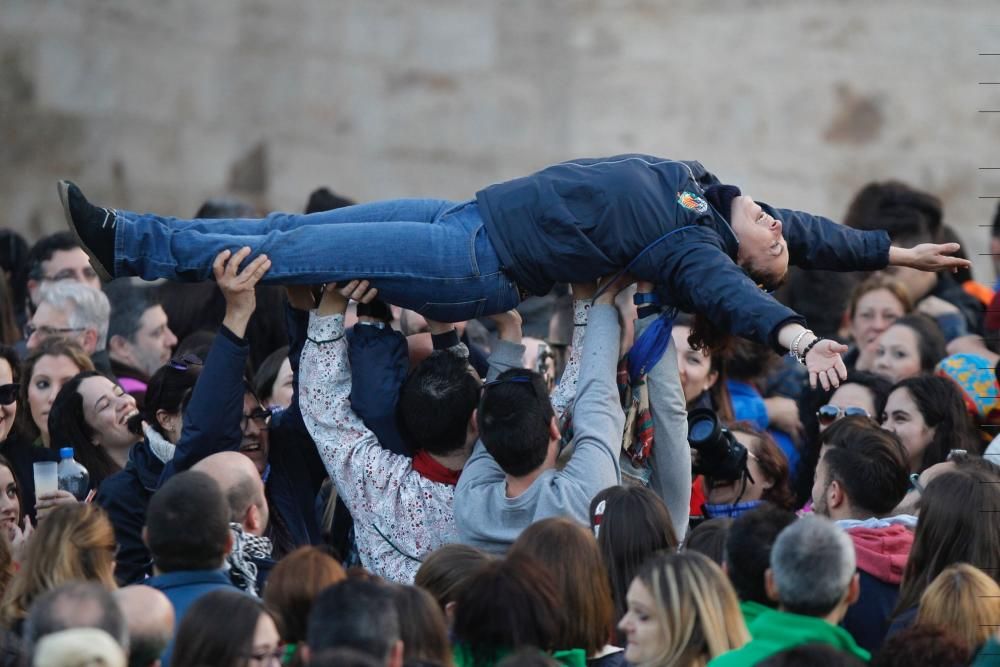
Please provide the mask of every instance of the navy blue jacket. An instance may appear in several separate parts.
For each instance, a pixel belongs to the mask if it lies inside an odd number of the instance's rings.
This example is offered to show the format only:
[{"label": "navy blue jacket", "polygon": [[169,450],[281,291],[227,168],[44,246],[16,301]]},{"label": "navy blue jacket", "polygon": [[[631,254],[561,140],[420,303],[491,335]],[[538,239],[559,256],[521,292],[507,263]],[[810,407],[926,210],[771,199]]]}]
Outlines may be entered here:
[{"label": "navy blue jacket", "polygon": [[[704,313],[718,328],[782,349],[776,344],[777,331],[788,322],[805,322],[803,318],[760,290],[736,263],[738,240],[726,220],[703,199],[703,187],[719,181],[699,164],[642,155],[624,155],[608,158],[579,160],[558,164],[526,177],[487,187],[475,196],[488,234],[505,268],[522,289],[539,296],[548,292],[556,282],[578,282],[615,274],[666,233],[684,228],[650,249],[630,270],[638,279],[655,283],[663,301],[684,311]],[[791,264],[808,269],[845,270],[876,270],[888,265],[889,236],[884,232],[867,232],[850,229],[822,217],[760,204],[782,222]]]},{"label": "navy blue jacket", "polygon": [[[270,424],[269,471],[265,484],[273,524],[278,521],[287,533],[292,546],[321,543],[321,535],[315,512],[315,498],[327,473],[314,443],[306,430],[298,406],[298,364],[307,329],[308,313],[287,308],[286,315],[290,345],[289,356],[295,379],[293,402],[287,410],[276,412]],[[215,352],[218,343],[219,370],[212,373],[219,386],[207,401],[222,425],[219,437],[179,443],[173,460],[165,467],[160,479],[161,485],[174,474],[189,468],[202,459],[221,451],[238,451],[242,440],[241,423],[245,390],[243,374],[249,349],[244,341],[222,326],[210,354]]]},{"label": "navy blue jacket", "polygon": [[898,600],[900,586],[879,579],[859,568],[860,592],[859,600],[849,607],[841,624],[854,638],[859,645],[873,654],[878,652],[889,629],[889,620]]},{"label": "navy blue jacket", "polygon": [[[217,589],[239,591],[231,582],[228,573],[224,570],[179,571],[161,574],[146,580],[145,584],[163,592],[173,605],[175,613],[175,635],[189,607],[200,597]],[[160,663],[165,667],[169,667],[174,646],[172,639],[165,650]]]},{"label": "navy blue jacket", "polygon": [[[124,469],[108,478],[100,486],[96,500],[108,513],[114,527],[119,549],[115,576],[121,585],[139,582],[151,571],[151,557],[141,538],[149,500],[154,492],[178,465],[178,456],[185,470],[195,463],[188,459],[195,453],[214,447],[233,438],[231,421],[225,417],[234,408],[227,397],[230,392],[231,370],[234,365],[239,365],[241,377],[248,346],[223,326],[212,343],[184,414],[182,432],[176,448],[176,458],[165,466],[150,450],[148,439],[136,444],[129,453],[129,460]],[[242,415],[243,404],[241,392],[236,409]],[[238,422],[236,428],[236,445],[237,449],[241,438]],[[242,390],[241,379],[236,386]],[[164,477],[167,467],[172,471]]]}]

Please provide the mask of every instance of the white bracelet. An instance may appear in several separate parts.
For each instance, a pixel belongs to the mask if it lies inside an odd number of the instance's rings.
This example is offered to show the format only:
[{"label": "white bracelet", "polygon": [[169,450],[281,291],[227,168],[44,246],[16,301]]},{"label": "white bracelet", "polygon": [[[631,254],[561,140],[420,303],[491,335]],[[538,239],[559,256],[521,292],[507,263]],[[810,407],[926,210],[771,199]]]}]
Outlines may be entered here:
[{"label": "white bracelet", "polygon": [[811,330],[805,329],[797,335],[793,340],[789,349],[790,353],[797,359],[801,356],[798,351],[798,345],[803,337],[808,333],[811,333]]}]

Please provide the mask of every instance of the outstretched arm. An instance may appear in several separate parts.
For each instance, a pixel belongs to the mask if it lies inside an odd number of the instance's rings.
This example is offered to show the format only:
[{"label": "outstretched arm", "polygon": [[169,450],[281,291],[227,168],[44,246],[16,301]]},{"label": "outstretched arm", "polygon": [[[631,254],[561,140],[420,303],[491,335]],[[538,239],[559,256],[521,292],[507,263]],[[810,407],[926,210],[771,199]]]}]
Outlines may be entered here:
[{"label": "outstretched arm", "polygon": [[818,269],[840,271],[863,271],[883,269],[888,265],[909,267],[927,271],[954,270],[971,266],[971,261],[952,256],[961,249],[958,243],[934,244],[921,244],[912,248],[891,246],[888,234],[883,230],[872,231],[856,230],[823,217],[789,209],[772,209],[774,217],[782,221],[784,235],[788,243],[789,259],[791,264],[807,269]]}]

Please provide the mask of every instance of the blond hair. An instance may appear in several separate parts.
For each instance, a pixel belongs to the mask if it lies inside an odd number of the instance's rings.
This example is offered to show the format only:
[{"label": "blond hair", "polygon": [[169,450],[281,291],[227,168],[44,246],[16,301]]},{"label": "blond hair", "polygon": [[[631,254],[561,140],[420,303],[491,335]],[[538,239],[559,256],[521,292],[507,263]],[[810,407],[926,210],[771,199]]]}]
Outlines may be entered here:
[{"label": "blond hair", "polygon": [[83,503],[58,506],[41,521],[28,544],[22,569],[17,573],[4,595],[0,609],[0,623],[9,627],[25,618],[33,601],[42,594],[70,581],[92,581],[103,585],[110,591],[116,587],[113,576],[116,545],[113,528],[104,510],[95,505]]},{"label": "blond hair", "polygon": [[1000,585],[992,578],[976,567],[965,563],[958,563],[947,567],[934,579],[921,596],[916,623],[937,625],[950,628],[974,651],[993,634],[1000,615]]},{"label": "blond hair", "polygon": [[701,553],[687,551],[654,557],[644,565],[636,577],[648,590],[655,602],[657,620],[665,645],[663,651],[644,667],[703,667],[711,660],[723,654],[744,646],[750,639],[735,591],[719,566]]}]

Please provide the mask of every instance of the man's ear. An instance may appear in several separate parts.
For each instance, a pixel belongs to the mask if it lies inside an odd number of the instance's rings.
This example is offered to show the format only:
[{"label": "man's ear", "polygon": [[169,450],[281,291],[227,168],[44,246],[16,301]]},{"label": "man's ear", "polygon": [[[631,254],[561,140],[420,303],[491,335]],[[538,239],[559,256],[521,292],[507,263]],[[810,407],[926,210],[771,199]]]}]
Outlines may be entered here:
[{"label": "man's ear", "polygon": [[109,352],[121,356],[128,354],[128,341],[123,336],[115,334],[109,338],[107,345]]},{"label": "man's ear", "polygon": [[849,606],[857,602],[860,597],[860,577],[859,573],[855,573],[852,577],[846,595],[846,601]]},{"label": "man's ear", "polygon": [[247,510],[243,521],[246,531],[257,536],[261,531],[261,518],[259,509],[255,504],[251,504]]},{"label": "man's ear", "polygon": [[[92,350],[96,352],[96,349],[98,337],[97,331],[93,329],[86,329],[82,335],[82,346],[85,351]],[[87,354],[93,354],[91,352]]]},{"label": "man's ear", "polygon": [[233,534],[231,530],[227,530],[226,542],[225,551],[225,558],[227,558],[232,551],[234,545],[234,541]]},{"label": "man's ear", "polygon": [[773,572],[769,567],[765,572],[765,592],[770,600],[776,603],[779,601],[779,593],[774,579]]},{"label": "man's ear", "polygon": [[828,507],[832,509],[842,507],[846,501],[846,495],[842,486],[839,481],[834,480],[829,483],[826,493]]},{"label": "man's ear", "polygon": [[467,427],[467,442],[474,442],[479,439],[478,420],[478,408],[475,408],[470,417]]},{"label": "man's ear", "polygon": [[142,543],[149,549],[148,534],[148,530],[144,525],[141,531],[141,537]]},{"label": "man's ear", "polygon": [[550,431],[549,434],[550,440],[556,440],[558,441],[561,437],[561,432],[558,423],[557,418],[553,415],[550,421],[549,426]]},{"label": "man's ear", "polygon": [[453,625],[455,615],[456,605],[456,601],[452,601],[445,604],[445,613],[447,624],[449,628]]}]

